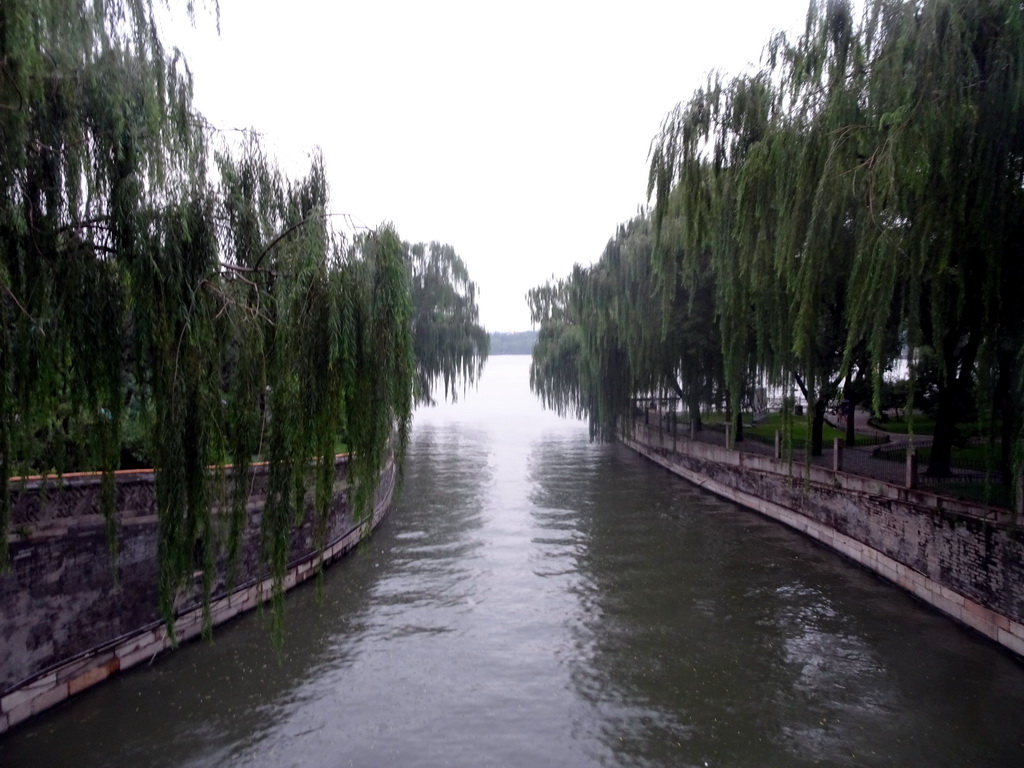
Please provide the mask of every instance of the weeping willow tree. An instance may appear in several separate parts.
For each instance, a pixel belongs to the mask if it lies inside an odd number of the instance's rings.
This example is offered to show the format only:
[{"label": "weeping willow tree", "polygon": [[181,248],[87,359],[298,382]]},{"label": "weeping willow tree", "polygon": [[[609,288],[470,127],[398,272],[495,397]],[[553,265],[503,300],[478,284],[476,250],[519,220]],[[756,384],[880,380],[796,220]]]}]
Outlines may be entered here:
[{"label": "weeping willow tree", "polygon": [[676,285],[664,317],[661,301],[661,280],[654,268],[653,253],[655,246],[653,228],[644,214],[619,227],[597,262],[589,268],[576,267],[569,278],[539,286],[528,293],[533,323],[540,325],[531,367],[531,387],[549,409],[588,418],[592,439],[613,440],[620,420],[632,414],[637,399],[673,393],[686,403],[692,417],[699,425],[701,406],[713,402],[721,387],[717,327],[704,316],[709,293],[705,274]]},{"label": "weeping willow tree", "polygon": [[540,399],[544,406],[562,416],[584,417],[588,414],[585,398],[588,394],[581,388],[580,360],[582,343],[580,322],[576,315],[571,296],[574,281],[581,273],[577,267],[569,277],[551,280],[530,290],[526,297],[533,325],[540,327],[531,358],[530,377],[530,388]]},{"label": "weeping willow tree", "polygon": [[[1024,11],[1018,2],[954,2],[950,0],[916,7],[906,4],[870,8],[860,36],[870,45],[872,74],[868,92],[873,115],[878,117],[879,135],[869,159],[866,205],[878,222],[860,250],[858,268],[853,275],[853,292],[862,294],[853,327],[870,325],[870,304],[884,307],[901,288],[905,293],[907,335],[912,347],[930,346],[940,362],[938,405],[929,474],[946,474],[963,400],[972,377],[977,376],[983,414],[999,407],[1004,426],[1019,430],[1022,401],[1006,397],[998,405],[989,394],[1017,375],[1022,341],[1018,289],[1022,275],[1020,254],[1024,206]],[[894,271],[896,286],[877,275],[885,268]]]},{"label": "weeping willow tree", "polygon": [[[8,478],[13,474],[64,467],[68,461],[93,460],[108,472],[103,507],[111,510],[113,487],[108,474],[118,463],[125,382],[125,328],[156,329],[166,296],[150,296],[132,287],[147,284],[149,248],[163,237],[188,250],[186,227],[210,211],[205,186],[205,137],[191,109],[192,80],[175,53],[167,53],[153,31],[152,7],[142,0],[97,4],[60,0],[28,3],[15,0],[0,7],[0,179],[4,192],[0,210],[2,325],[0,341],[0,528],[5,532],[9,515]],[[209,227],[195,230],[195,243],[210,239]],[[0,564],[6,560],[6,544],[0,546]]]},{"label": "weeping willow tree", "polygon": [[[207,355],[219,339],[224,359],[212,375],[208,397],[215,402],[207,423],[222,426],[209,446],[220,451],[206,461],[226,457],[233,465],[234,486],[228,559],[234,559],[245,515],[247,469],[252,457],[261,456],[269,465],[269,494],[262,521],[263,554],[275,574],[285,572],[291,528],[301,519],[307,488],[313,488],[317,532],[323,536],[335,481],[334,458],[342,442],[352,453],[349,469],[356,510],[367,511],[394,434],[399,456],[407,440],[413,391],[412,301],[408,267],[401,242],[391,226],[357,237],[351,244],[328,228],[328,188],[322,161],[317,156],[308,176],[295,182],[284,178],[253,141],[238,158],[219,155],[222,259],[215,267],[222,279],[210,286],[215,335],[201,341]],[[157,466],[178,464],[161,453],[175,443],[156,433]],[[209,500],[200,497],[168,519],[179,522]],[[159,350],[152,358],[166,361],[170,350]],[[208,482],[209,473],[197,472],[196,483]]]},{"label": "weeping willow tree", "polygon": [[[712,306],[722,330],[723,357],[730,410],[738,413],[742,398],[755,381],[786,390],[796,382],[812,408],[812,453],[820,455],[825,408],[850,370],[849,360],[844,366],[847,338],[844,322],[855,209],[848,196],[837,195],[828,218],[810,214],[815,200],[832,192],[819,182],[834,177],[822,170],[834,160],[827,145],[808,125],[809,116],[800,114],[769,72],[762,72],[725,81],[717,77],[667,117],[653,150],[649,191],[657,195],[654,217],[661,239],[669,226],[679,230],[678,263],[667,248],[660,249],[659,270],[670,288],[672,275],[712,272],[715,291]],[[863,362],[863,343],[851,344],[857,363]]]},{"label": "weeping willow tree", "polygon": [[[912,353],[926,346],[940,359],[939,404],[930,473],[947,474],[958,409],[968,385],[977,376],[982,391],[1001,393],[1002,425],[1019,424],[1019,401],[1009,395],[1019,364],[1020,316],[1008,294],[1020,273],[1021,185],[1022,12],[1018,3],[996,2],[874,0],[856,24],[849,2],[812,2],[805,33],[792,44],[781,36],[770,42],[766,66],[758,73],[726,82],[716,79],[668,117],[652,151],[650,191],[656,194],[655,221],[662,222],[676,193],[689,254],[708,248],[717,283],[716,308],[722,323],[726,376],[733,399],[745,373],[754,367],[776,384],[796,376],[819,414],[830,392],[857,367],[872,369],[877,400],[881,376],[902,342]],[[751,356],[748,338],[757,337]],[[668,275],[675,265],[660,265]]]},{"label": "weeping willow tree", "polygon": [[[615,243],[596,265],[531,292],[530,304],[541,330],[533,368],[534,389],[550,404],[591,414],[607,412],[617,391],[647,392],[667,362],[680,384],[695,370],[693,391],[709,398],[708,382],[720,382],[730,412],[737,413],[747,390],[757,381],[786,390],[796,382],[814,408],[810,413],[812,453],[820,452],[825,406],[843,387],[848,396],[853,380],[872,379],[875,410],[879,407],[882,373],[903,357],[938,361],[936,424],[929,473],[947,474],[956,428],[975,387],[982,419],[1001,426],[1004,469],[1021,428],[1021,350],[1024,346],[1024,316],[1015,295],[1024,277],[1019,252],[1024,226],[1024,9],[1007,0],[870,0],[858,22],[848,1],[811,2],[804,33],[792,41],[781,35],[769,41],[762,69],[730,80],[717,75],[668,115],[652,146],[648,195],[654,196],[652,242],[642,245],[650,264],[628,264]],[[697,354],[709,337],[718,340],[720,355]],[[651,319],[651,305],[660,307],[661,322]]]},{"label": "weeping willow tree", "polygon": [[662,374],[661,385],[679,395],[694,431],[702,431],[702,410],[720,405],[727,400],[724,363],[722,355],[721,323],[715,312],[716,277],[710,266],[709,249],[688,252],[684,238],[683,219],[675,210],[662,217],[657,225],[648,223],[650,248],[646,250],[645,270],[636,284],[645,288],[637,294],[637,307],[648,313],[644,322],[657,329],[659,318],[649,313],[660,312],[661,332],[651,357]]},{"label": "weeping willow tree", "polygon": [[[1019,253],[1024,197],[1022,189],[1024,78],[1024,12],[1019,4],[1002,1],[934,0],[922,3],[878,1],[869,3],[858,26],[847,2],[812,4],[805,35],[793,45],[772,46],[777,75],[790,93],[802,144],[820,145],[821,167],[806,176],[816,193],[803,207],[807,221],[803,255],[815,276],[829,275],[836,269],[835,254],[848,253],[840,268],[846,287],[844,364],[848,367],[860,344],[868,346],[877,382],[891,352],[893,335],[904,340],[913,358],[925,347],[939,360],[936,424],[928,473],[948,475],[954,435],[971,382],[977,381],[983,412],[993,413],[995,391],[1009,392],[1008,381],[1016,376],[1021,339],[1019,313],[1010,292],[1021,276]],[[1019,408],[1005,395],[999,405],[1004,428],[1019,429]],[[809,318],[822,315],[807,304],[807,288],[798,296]]]},{"label": "weeping willow tree", "polygon": [[[89,468],[103,470],[103,505],[112,542],[116,542],[113,475],[120,462],[125,426],[143,435],[144,451],[156,469],[161,613],[170,626],[176,599],[200,567],[208,607],[215,562],[236,563],[245,518],[249,470],[256,457],[269,464],[269,494],[261,523],[261,546],[279,605],[291,531],[305,518],[307,490],[313,489],[315,531],[324,536],[339,444],[349,448],[356,510],[367,511],[380,474],[392,452],[402,455],[417,385],[411,269],[405,247],[390,225],[349,239],[332,230],[325,168],[318,155],[303,178],[285,178],[256,141],[210,156],[204,123],[192,108],[192,78],[177,52],[164,50],[148,0],[84,4],[75,0],[24,3],[14,0],[0,7],[0,176],[5,192],[0,208],[0,542],[0,565],[6,565],[11,476]],[[464,318],[476,319],[475,292],[461,263],[452,254],[439,256],[442,272],[418,301],[440,303]],[[478,375],[485,346],[468,350],[448,331],[436,337],[424,368],[450,382]]]},{"label": "weeping willow tree", "polygon": [[735,226],[743,204],[767,227],[772,211],[750,203],[751,183],[740,174],[748,155],[756,155],[779,104],[770,84],[765,77],[739,78],[726,83],[716,75],[684,105],[679,105],[664,121],[660,137],[652,147],[649,193],[657,193],[652,217],[659,247],[652,252],[667,318],[672,307],[669,299],[682,286],[699,281],[710,286],[714,296],[704,306],[708,323],[717,324],[721,346],[722,377],[728,413],[738,415],[744,395],[770,366],[763,361],[774,356],[774,336],[787,325],[788,303],[778,299],[785,287],[777,280],[749,281],[751,264],[766,257],[764,233],[744,239]]},{"label": "weeping willow tree", "polygon": [[405,245],[405,253],[410,265],[413,308],[413,333],[416,367],[416,400],[421,403],[433,403],[433,388],[443,382],[444,396],[457,397],[456,382],[460,380],[464,387],[473,384],[480,376],[489,351],[489,336],[480,324],[476,300],[478,288],[470,278],[466,265],[450,245],[435,242],[428,244]]},{"label": "weeping willow tree", "polygon": [[[581,390],[587,393],[586,409],[591,438],[604,439],[614,435],[619,416],[628,412],[631,397],[636,390],[632,385],[638,374],[632,369],[622,333],[618,285],[609,270],[594,267],[574,271],[571,297],[575,316],[579,319],[581,343],[580,368]],[[614,241],[608,246],[614,249]]]}]

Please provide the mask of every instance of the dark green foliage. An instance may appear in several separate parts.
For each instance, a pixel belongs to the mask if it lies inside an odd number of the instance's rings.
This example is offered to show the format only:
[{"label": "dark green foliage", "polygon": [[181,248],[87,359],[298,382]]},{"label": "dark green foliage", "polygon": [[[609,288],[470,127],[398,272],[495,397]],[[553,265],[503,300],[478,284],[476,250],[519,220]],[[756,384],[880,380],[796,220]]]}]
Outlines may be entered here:
[{"label": "dark green foliage", "polygon": [[689,273],[666,290],[664,277],[655,271],[656,248],[672,248],[667,239],[656,246],[650,221],[641,215],[620,228],[596,264],[588,268],[576,267],[568,279],[533,289],[528,296],[533,323],[540,325],[531,368],[531,386],[548,408],[588,418],[592,437],[607,440],[614,436],[619,419],[629,415],[637,397],[665,395],[679,396],[699,421],[700,405],[712,401],[721,390],[721,359],[717,322],[710,302],[712,290],[709,273]]},{"label": "dark green foliage", "polygon": [[570,278],[551,282],[533,289],[527,295],[532,322],[539,326],[537,342],[534,347],[530,371],[530,386],[545,406],[563,416],[570,415],[580,418],[588,414],[581,382],[581,349],[582,343],[580,321],[576,316],[572,298],[573,280],[581,273],[577,267]]},{"label": "dark green foliage", "polygon": [[[793,42],[780,35],[769,42],[761,71],[731,79],[716,76],[668,115],[651,149],[649,191],[654,197],[652,242],[643,246],[652,275],[622,256],[622,233],[593,267],[531,294],[531,305],[543,309],[548,296],[562,297],[563,315],[534,312],[541,326],[534,366],[534,388],[547,402],[563,409],[568,401],[601,422],[612,397],[621,413],[622,388],[636,395],[687,384],[687,370],[703,372],[688,387],[706,404],[724,397],[734,414],[752,382],[788,389],[797,381],[810,404],[812,449],[820,447],[823,408],[840,393],[858,400],[869,386],[876,412],[881,404],[883,372],[907,354],[936,418],[929,473],[947,473],[957,422],[978,417],[1001,444],[1004,470],[1021,431],[1024,323],[1019,301],[1024,265],[1018,254],[1024,232],[1024,9],[1009,0],[870,0],[858,24],[849,1],[816,0],[810,4],[805,33]],[[643,304],[632,298],[641,285],[661,308],[660,334]],[[710,342],[688,325],[682,306],[707,330]],[[573,339],[572,354],[561,354],[563,337]],[[667,362],[676,375],[657,377]],[[721,355],[703,353],[717,342]],[[601,365],[610,379],[594,374]]]},{"label": "dark green foliage", "polygon": [[[150,4],[143,0],[90,4],[60,0],[29,2],[13,0],[0,6],[0,226],[0,310],[3,314],[0,365],[0,531],[5,530],[9,516],[8,477],[90,463],[110,471],[118,467],[126,369],[141,348],[124,344],[126,335],[150,339],[171,331],[169,318],[161,324],[144,289],[155,269],[147,249],[164,237],[174,237],[174,221],[185,227],[190,205],[202,207],[205,194],[204,135],[198,130],[190,106],[192,80],[175,55],[167,55],[155,34]],[[154,296],[151,301],[162,311],[164,297]],[[171,276],[167,291],[181,289]],[[108,519],[113,494],[106,493]],[[6,546],[0,546],[0,565],[6,557]]]},{"label": "dark green foliage", "polygon": [[[165,53],[147,0],[86,4],[70,0],[30,3],[13,0],[0,6],[0,180],[5,194],[0,209],[0,537],[6,541],[11,475],[79,469],[103,469],[104,506],[112,541],[116,541],[112,474],[125,452],[151,460],[157,475],[161,612],[170,627],[178,598],[194,590],[193,573],[201,570],[203,602],[208,605],[217,558],[235,568],[254,459],[269,464],[269,490],[261,529],[262,553],[271,571],[278,608],[291,537],[312,499],[317,532],[323,537],[335,482],[335,454],[341,442],[351,451],[350,478],[357,513],[369,514],[375,487],[390,455],[401,456],[407,440],[414,395],[429,400],[431,382],[440,376],[448,387],[478,377],[486,351],[486,334],[476,324],[475,287],[450,247],[433,247],[411,258],[390,225],[348,241],[329,228],[327,176],[318,155],[304,179],[284,178],[255,141],[210,157],[201,118],[191,110],[191,77],[176,53]],[[436,317],[428,343],[414,343],[414,305],[419,317]],[[0,567],[8,555],[0,545]]]},{"label": "dark green foliage", "polygon": [[478,379],[489,351],[489,337],[480,324],[476,302],[477,286],[470,278],[465,264],[450,245],[435,242],[428,244],[404,245],[410,267],[413,309],[413,332],[417,376],[416,401],[422,403],[433,403],[433,390],[439,381],[443,383],[445,397],[457,398],[456,382],[461,381],[464,386],[472,384]]}]

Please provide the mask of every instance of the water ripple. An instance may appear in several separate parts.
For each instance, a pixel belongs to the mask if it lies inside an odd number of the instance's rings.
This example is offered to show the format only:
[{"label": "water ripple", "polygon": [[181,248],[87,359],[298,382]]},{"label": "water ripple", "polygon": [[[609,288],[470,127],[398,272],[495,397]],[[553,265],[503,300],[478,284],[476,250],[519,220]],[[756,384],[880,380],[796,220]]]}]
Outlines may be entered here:
[{"label": "water ripple", "polygon": [[1004,766],[1024,764],[1024,668],[809,540],[693,488],[618,446],[590,444],[585,426],[541,413],[525,385],[525,360],[491,360],[478,392],[468,392],[458,405],[417,412],[401,498],[371,541],[325,573],[322,592],[302,587],[288,597],[285,647],[275,651],[260,613],[217,630],[214,644],[194,644],[95,690],[0,740],[0,766],[299,766],[677,766],[749,768],[772,766]]}]

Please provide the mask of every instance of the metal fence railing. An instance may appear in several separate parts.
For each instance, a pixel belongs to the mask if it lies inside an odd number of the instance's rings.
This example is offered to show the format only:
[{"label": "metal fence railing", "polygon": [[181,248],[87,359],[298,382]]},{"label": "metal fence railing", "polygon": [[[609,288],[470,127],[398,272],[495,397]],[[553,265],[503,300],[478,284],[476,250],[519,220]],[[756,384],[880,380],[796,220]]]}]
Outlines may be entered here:
[{"label": "metal fence railing", "polygon": [[738,451],[790,458],[797,463],[807,463],[829,469],[837,467],[845,473],[873,478],[902,487],[918,487],[937,494],[1009,508],[1013,505],[1013,489],[994,460],[984,461],[968,457],[954,457],[952,471],[945,476],[928,474],[929,438],[914,438],[913,448],[917,459],[907,462],[908,441],[900,435],[893,438],[875,433],[858,433],[855,447],[839,446],[839,456],[834,444],[826,445],[822,455],[808,458],[803,444],[787,446],[781,439],[744,430],[743,441],[736,441],[732,426],[720,423],[705,425],[698,431],[676,413],[653,410],[637,411],[636,421],[662,433],[663,445],[675,441],[692,439],[706,443],[729,446]]},{"label": "metal fence railing", "polygon": [[[922,443],[917,439],[915,446],[921,470],[918,474],[918,486],[946,495],[1008,507],[1012,505],[1013,497],[1012,485],[999,463],[999,459],[994,449],[986,458],[953,454],[948,472],[932,472],[929,464],[931,447],[929,442]],[[872,451],[872,457],[878,461],[893,465],[905,464],[908,446],[905,442],[881,447]]]}]

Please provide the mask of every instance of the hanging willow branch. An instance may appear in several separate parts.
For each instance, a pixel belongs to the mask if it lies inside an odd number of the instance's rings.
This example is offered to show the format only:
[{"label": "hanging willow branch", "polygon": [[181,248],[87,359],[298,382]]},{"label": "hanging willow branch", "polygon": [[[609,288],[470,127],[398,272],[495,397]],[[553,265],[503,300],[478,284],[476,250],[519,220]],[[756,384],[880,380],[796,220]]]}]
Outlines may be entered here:
[{"label": "hanging willow branch", "polygon": [[461,381],[464,387],[473,384],[479,377],[489,351],[489,336],[480,323],[476,300],[478,288],[470,278],[465,264],[450,245],[435,243],[403,244],[410,271],[413,308],[413,335],[416,365],[416,382],[415,399],[420,403],[433,404],[433,391],[439,380],[443,385],[445,397],[457,398],[456,382]]},{"label": "hanging willow branch", "polygon": [[[870,378],[877,410],[883,372],[905,356],[936,360],[936,428],[929,473],[946,474],[957,423],[976,404],[983,422],[1001,425],[1002,465],[1007,472],[1024,405],[1019,351],[1024,345],[1024,318],[1017,297],[1024,273],[1019,255],[1024,225],[1024,9],[1008,0],[871,0],[858,24],[849,1],[813,0],[805,32],[793,41],[780,34],[769,41],[762,70],[730,79],[716,75],[668,115],[650,149],[653,244],[648,251],[652,276],[623,269],[621,234],[594,266],[530,293],[531,309],[541,326],[531,383],[549,406],[585,412],[600,423],[612,389],[645,392],[674,328],[688,328],[679,293],[687,293],[720,346],[720,353],[682,366],[675,376],[694,365],[723,386],[733,412],[753,381],[788,389],[798,380],[812,404],[812,448],[818,450],[825,406],[844,380]],[[661,310],[661,337],[650,334],[651,317],[630,307],[635,286],[645,285]],[[629,364],[611,366],[617,349]]]},{"label": "hanging willow branch", "polygon": [[620,227],[597,262],[589,268],[576,267],[567,279],[550,282],[529,292],[532,321],[540,326],[531,364],[531,387],[548,409],[587,418],[593,439],[610,440],[615,437],[620,420],[631,415],[636,399],[670,392],[682,399],[697,425],[702,406],[715,401],[723,386],[718,326],[710,309],[713,290],[708,270],[686,272],[667,288],[665,275],[656,268],[657,249],[667,249],[672,259],[682,259],[680,243],[666,232],[656,245],[653,226],[645,214]]},{"label": "hanging willow branch", "polygon": [[[29,3],[13,0],[0,6],[0,103],[18,108],[0,111],[0,182],[5,190],[0,215],[0,568],[7,564],[6,532],[10,514],[10,476],[100,468],[109,531],[116,542],[113,475],[126,451],[155,467],[159,542],[160,612],[171,630],[179,598],[192,593],[197,569],[207,612],[216,565],[237,570],[255,459],[268,463],[269,487],[260,530],[262,557],[274,581],[275,625],[280,628],[283,582],[292,532],[305,521],[310,490],[314,528],[322,544],[335,485],[335,455],[350,450],[349,476],[356,514],[367,517],[384,466],[405,450],[414,395],[429,399],[431,381],[441,377],[447,387],[478,377],[486,352],[486,335],[477,323],[476,290],[462,262],[445,246],[413,261],[390,225],[348,241],[329,228],[327,174],[317,154],[306,177],[295,180],[283,176],[252,135],[239,151],[210,154],[191,104],[192,80],[177,53],[165,54],[146,0],[87,4],[69,0]],[[414,315],[445,318],[417,365],[414,343]]]}]

